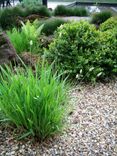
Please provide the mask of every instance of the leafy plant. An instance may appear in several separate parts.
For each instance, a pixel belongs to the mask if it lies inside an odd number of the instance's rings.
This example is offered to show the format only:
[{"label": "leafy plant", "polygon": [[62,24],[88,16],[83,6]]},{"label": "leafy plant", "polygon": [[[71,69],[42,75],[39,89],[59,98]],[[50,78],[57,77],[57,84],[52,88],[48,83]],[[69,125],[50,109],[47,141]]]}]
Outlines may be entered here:
[{"label": "leafy plant", "polygon": [[106,31],[111,29],[115,29],[113,28],[117,29],[117,17],[115,16],[116,17],[112,17],[110,18],[100,25],[100,30],[102,31]]},{"label": "leafy plant", "polygon": [[111,17],[112,17],[112,13],[109,11],[103,11],[99,13],[95,13],[92,17],[91,23],[92,22],[94,24],[99,25],[104,22]]},{"label": "leafy plant", "polygon": [[14,28],[11,30],[7,31],[7,34],[11,41],[17,52],[20,53],[24,51],[29,51],[34,52],[38,51],[36,50],[39,49],[38,37],[40,36],[42,28],[43,28],[43,26],[42,24],[39,28],[35,27],[37,26],[37,21],[35,21],[32,23],[31,24],[28,20],[26,24],[25,25],[22,21],[22,26],[21,31],[15,28]]},{"label": "leafy plant", "polygon": [[74,8],[68,8],[62,5],[58,5],[55,9],[54,11],[54,15],[57,16],[87,16],[88,14],[87,10],[84,8],[80,8],[76,7]]},{"label": "leafy plant", "polygon": [[66,106],[66,95],[67,97],[66,91],[65,80],[60,80],[60,76],[56,74],[52,74],[52,68],[48,66],[44,67],[43,65],[41,69],[36,68],[36,72],[34,76],[32,69],[28,69],[24,72],[20,70],[16,70],[15,75],[10,68],[6,66],[6,70],[1,67],[2,75],[1,73],[0,92],[0,107],[7,118],[18,127],[22,127],[25,131],[24,135],[20,136],[22,138],[28,135],[33,135],[31,136],[37,137],[42,140],[49,136],[54,134],[61,130],[61,129],[63,125],[63,119],[65,114]]}]

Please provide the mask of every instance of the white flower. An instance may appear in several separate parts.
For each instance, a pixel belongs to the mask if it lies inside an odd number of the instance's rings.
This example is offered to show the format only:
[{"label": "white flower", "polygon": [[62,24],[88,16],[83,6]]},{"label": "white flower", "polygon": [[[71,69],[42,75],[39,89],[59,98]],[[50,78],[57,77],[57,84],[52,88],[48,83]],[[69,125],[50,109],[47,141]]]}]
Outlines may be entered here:
[{"label": "white flower", "polygon": [[61,24],[59,28],[62,29],[63,29],[63,25]]},{"label": "white flower", "polygon": [[102,74],[102,72],[101,72],[97,74],[97,77],[100,77]]},{"label": "white flower", "polygon": [[84,71],[81,69],[80,72],[80,74]]},{"label": "white flower", "polygon": [[91,67],[89,70],[90,72],[94,70],[94,67]]},{"label": "white flower", "polygon": [[62,35],[62,33],[60,31],[59,37],[63,36]]},{"label": "white flower", "polygon": [[29,44],[30,44],[31,47],[33,45],[33,41],[31,39]]},{"label": "white flower", "polygon": [[76,76],[76,78],[77,80],[80,76],[78,73]]}]

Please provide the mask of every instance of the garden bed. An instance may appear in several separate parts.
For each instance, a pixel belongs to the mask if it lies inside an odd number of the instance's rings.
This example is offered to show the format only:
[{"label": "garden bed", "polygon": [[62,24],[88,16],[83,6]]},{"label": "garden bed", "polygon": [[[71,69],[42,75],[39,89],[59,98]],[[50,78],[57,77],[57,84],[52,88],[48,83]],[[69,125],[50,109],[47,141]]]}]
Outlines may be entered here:
[{"label": "garden bed", "polygon": [[110,155],[117,156],[116,145],[115,141],[117,132],[116,126],[117,126],[116,116],[117,100],[117,83],[113,82],[106,84],[98,83],[95,87],[91,85],[87,85],[77,86],[71,89],[69,93],[70,95],[70,103],[73,108],[70,113],[67,117],[67,123],[66,127],[63,132],[58,136],[46,140],[42,143],[29,139],[22,141],[17,141],[14,137],[10,131],[13,129],[8,128],[4,129],[0,128],[0,155],[12,156],[19,155],[27,155],[29,154],[33,156],[39,155],[44,156],[67,155],[81,155],[85,156],[90,155]]},{"label": "garden bed", "polygon": [[[1,70],[0,77],[0,155],[3,156],[27,155],[38,156],[56,156],[54,155],[66,156],[70,155],[77,156],[86,155],[93,156],[110,155],[115,156],[117,155],[116,146],[117,123],[116,119],[117,95],[117,29],[117,19],[111,13],[107,11],[95,14],[91,17],[86,17],[87,11],[83,8],[73,10],[73,9],[66,10],[64,6],[60,6],[54,12],[49,10],[45,7],[38,5],[36,7],[28,4],[27,6],[19,6],[7,9],[1,11],[0,16],[0,21],[1,27],[0,34],[1,38],[0,47],[0,59],[2,59],[0,69]],[[17,19],[21,17],[20,21],[17,23]],[[53,17],[56,11],[57,17]],[[65,15],[73,16],[71,17],[65,17]],[[69,20],[80,20],[75,22]],[[43,15],[44,19],[39,20]],[[7,65],[3,66],[4,61]],[[63,15],[63,19],[59,17]]]}]

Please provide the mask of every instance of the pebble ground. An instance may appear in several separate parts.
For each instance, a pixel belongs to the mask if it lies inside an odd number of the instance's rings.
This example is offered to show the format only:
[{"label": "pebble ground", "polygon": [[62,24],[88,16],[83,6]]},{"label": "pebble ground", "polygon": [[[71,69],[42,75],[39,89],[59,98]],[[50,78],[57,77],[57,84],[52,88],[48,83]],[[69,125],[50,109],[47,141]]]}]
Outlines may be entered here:
[{"label": "pebble ground", "polygon": [[24,141],[17,141],[13,136],[11,130],[10,132],[6,129],[0,128],[0,156],[117,156],[117,83],[110,83],[106,84],[98,83],[95,87],[90,85],[86,85],[78,86],[74,87],[69,93],[71,98],[70,102],[71,106],[71,112],[67,118],[67,126],[64,131],[60,134],[56,136],[49,139],[42,143],[36,142],[30,140]]}]

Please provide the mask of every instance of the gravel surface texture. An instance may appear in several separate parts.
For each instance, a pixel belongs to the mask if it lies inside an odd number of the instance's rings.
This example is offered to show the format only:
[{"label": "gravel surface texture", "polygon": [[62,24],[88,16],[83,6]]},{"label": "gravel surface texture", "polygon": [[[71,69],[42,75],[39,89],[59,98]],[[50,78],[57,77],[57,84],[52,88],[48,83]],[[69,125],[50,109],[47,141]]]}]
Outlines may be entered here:
[{"label": "gravel surface texture", "polygon": [[62,20],[69,21],[77,21],[75,22],[82,20],[87,20],[88,21],[92,19],[89,17],[85,17],[71,16],[64,17],[60,16],[61,17],[57,16],[59,17],[51,17],[53,18],[64,19]]},{"label": "gravel surface texture", "polygon": [[18,141],[13,138],[11,131],[10,132],[6,129],[0,128],[0,156],[117,156],[117,83],[112,83],[104,84],[100,83],[95,86],[87,85],[78,86],[73,88],[69,93],[71,98],[70,103],[72,105],[72,109],[67,119],[67,126],[63,132],[55,137],[49,139],[42,143],[31,141],[30,139],[26,141]]},{"label": "gravel surface texture", "polygon": [[71,16],[69,17],[59,17],[62,19],[68,21],[77,21],[75,22],[82,20],[87,20],[88,21],[92,18],[88,17],[79,17],[75,16]]}]

